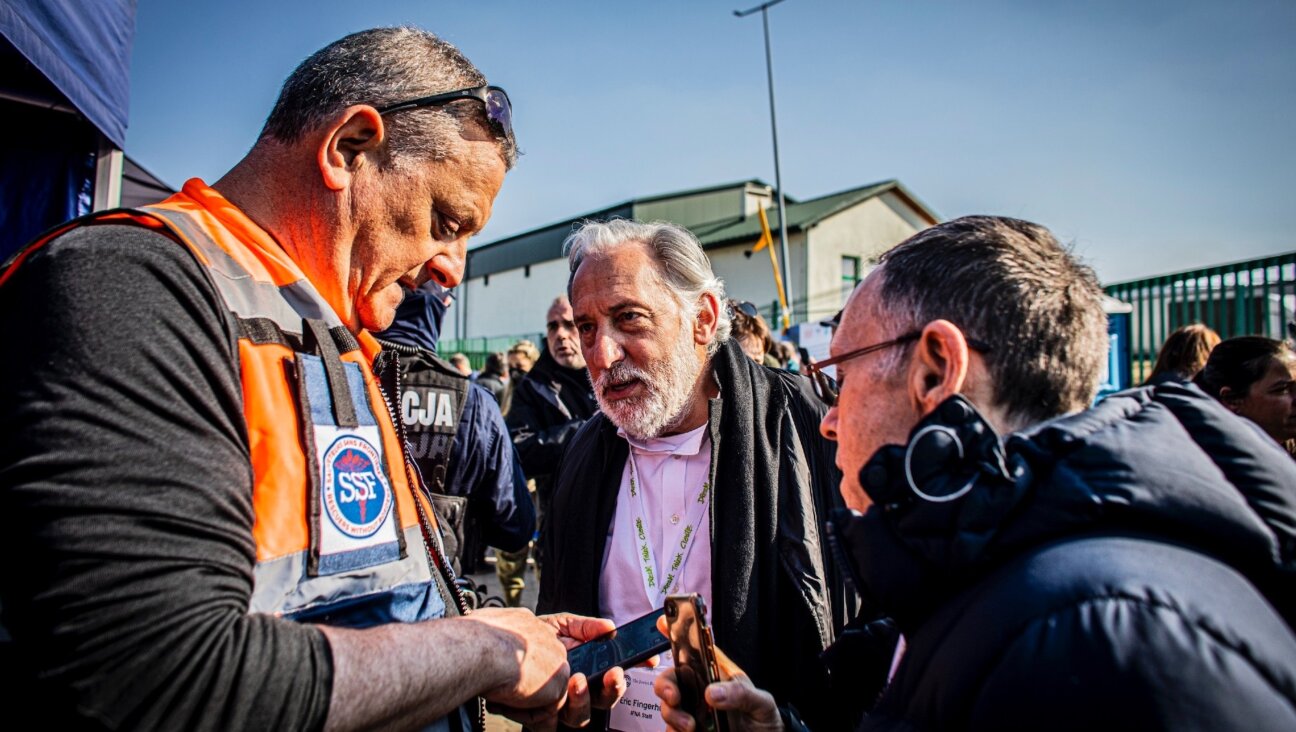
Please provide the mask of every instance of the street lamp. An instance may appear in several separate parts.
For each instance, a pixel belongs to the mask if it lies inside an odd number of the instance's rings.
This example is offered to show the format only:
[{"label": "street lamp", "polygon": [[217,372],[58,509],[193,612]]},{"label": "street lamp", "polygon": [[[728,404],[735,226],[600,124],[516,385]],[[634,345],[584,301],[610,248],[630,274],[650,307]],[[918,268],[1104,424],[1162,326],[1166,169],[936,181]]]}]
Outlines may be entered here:
[{"label": "street lamp", "polygon": [[[763,22],[772,133],[779,223],[780,256],[783,273],[784,292],[788,310],[793,309],[792,275],[789,264],[784,196],[784,191],[781,182],[780,159],[779,155],[771,53],[767,10],[784,0],[770,0],[762,4],[744,11],[733,10],[735,16],[741,18],[760,10]],[[784,312],[784,322],[790,322],[790,312]]]}]

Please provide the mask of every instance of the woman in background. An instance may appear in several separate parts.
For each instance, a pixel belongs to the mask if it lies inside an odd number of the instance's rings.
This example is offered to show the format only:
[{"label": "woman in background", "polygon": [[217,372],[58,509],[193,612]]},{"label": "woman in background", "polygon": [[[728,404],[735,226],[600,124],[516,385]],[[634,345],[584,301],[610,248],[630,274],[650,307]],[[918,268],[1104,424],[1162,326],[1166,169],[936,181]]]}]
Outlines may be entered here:
[{"label": "woman in background", "polygon": [[1147,384],[1161,383],[1168,380],[1183,381],[1191,381],[1204,367],[1211,352],[1221,341],[1220,336],[1209,327],[1201,323],[1194,323],[1176,329],[1163,343],[1152,371],[1147,380]]},{"label": "woman in background", "polygon": [[727,302],[730,309],[732,326],[731,337],[739,343],[745,353],[756,363],[781,369],[782,365],[770,352],[773,343],[768,326],[754,305],[749,302],[740,302],[732,299]]},{"label": "woman in background", "polygon": [[1211,353],[1205,366],[1194,381],[1233,412],[1254,422],[1291,453],[1296,446],[1296,353],[1283,341],[1257,336],[1243,336],[1222,341]]}]

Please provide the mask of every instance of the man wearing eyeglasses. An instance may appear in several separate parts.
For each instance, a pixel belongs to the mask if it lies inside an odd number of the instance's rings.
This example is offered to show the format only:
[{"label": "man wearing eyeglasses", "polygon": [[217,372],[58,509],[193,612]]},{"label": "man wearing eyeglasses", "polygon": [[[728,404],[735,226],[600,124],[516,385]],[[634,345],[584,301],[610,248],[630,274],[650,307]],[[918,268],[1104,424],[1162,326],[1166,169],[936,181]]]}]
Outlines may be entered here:
[{"label": "man wearing eyeglasses", "polygon": [[60,728],[333,729],[389,727],[457,730],[477,724],[479,696],[536,728],[581,721],[599,690],[568,674],[564,647],[612,628],[608,622],[565,615],[541,619],[521,610],[480,610],[467,617],[420,477],[406,450],[401,410],[435,424],[453,417],[438,405],[405,404],[395,357],[369,334],[388,327],[404,290],[432,279],[449,288],[463,277],[466,240],[483,227],[516,149],[508,98],[451,45],[417,28],[390,28],[352,34],[311,56],[289,77],[257,143],[229,173],[210,185],[196,178],[160,205],[80,220],[33,244],[0,272],[0,335],[11,345],[0,377],[2,566],[0,577],[5,629],[0,665],[7,692]]},{"label": "man wearing eyeglasses", "polygon": [[[600,409],[569,441],[556,480],[545,538],[546,560],[538,608],[609,617],[619,626],[661,607],[667,594],[696,593],[703,597],[718,641],[780,699],[832,728],[827,678],[818,655],[856,609],[820,532],[820,521],[838,500],[832,445],[816,432],[825,409],[798,376],[754,363],[732,336],[724,290],[695,236],[674,224],[615,221],[586,224],[568,238],[571,304],[575,330]],[[627,694],[611,713],[607,728],[628,732],[661,728],[651,687],[653,670],[631,669]]]},{"label": "man wearing eyeglasses", "polygon": [[[860,729],[1201,729],[1289,729],[1296,724],[1296,643],[1290,569],[1296,557],[1296,467],[1281,449],[1190,385],[1172,384],[1123,392],[1088,410],[1098,386],[1107,340],[1101,290],[1094,274],[1037,224],[1001,217],[964,217],[923,231],[891,250],[851,297],[827,358],[812,370],[836,364],[840,391],[821,427],[837,443],[843,496],[854,511],[834,514],[829,531],[847,556],[864,596],[891,619],[862,627],[830,649],[835,680],[855,679],[835,704],[865,714]],[[716,708],[734,710],[732,730],[774,730],[801,726],[767,694],[732,668],[728,679],[705,692]],[[671,728],[689,728],[672,676],[656,683]]]}]

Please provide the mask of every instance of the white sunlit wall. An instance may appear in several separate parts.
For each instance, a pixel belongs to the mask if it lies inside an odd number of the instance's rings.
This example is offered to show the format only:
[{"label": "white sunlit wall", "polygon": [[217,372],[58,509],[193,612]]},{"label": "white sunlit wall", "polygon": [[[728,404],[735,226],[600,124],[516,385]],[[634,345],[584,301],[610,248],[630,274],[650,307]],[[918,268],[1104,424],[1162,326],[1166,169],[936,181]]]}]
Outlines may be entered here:
[{"label": "white sunlit wall", "polygon": [[817,320],[831,316],[843,307],[851,287],[844,280],[844,256],[858,261],[858,277],[863,279],[879,255],[929,225],[914,215],[911,208],[892,194],[886,193],[822,220],[810,230],[810,275],[807,290],[809,297],[808,320]]},{"label": "white sunlit wall", "polygon": [[545,315],[555,297],[566,292],[568,269],[565,257],[469,279],[462,287],[456,307],[462,307],[467,319],[465,333],[460,333],[457,326],[462,325],[464,317],[462,313],[447,316],[447,321],[453,320],[455,327],[449,327],[442,337],[451,338],[514,335],[542,332],[545,328]]}]

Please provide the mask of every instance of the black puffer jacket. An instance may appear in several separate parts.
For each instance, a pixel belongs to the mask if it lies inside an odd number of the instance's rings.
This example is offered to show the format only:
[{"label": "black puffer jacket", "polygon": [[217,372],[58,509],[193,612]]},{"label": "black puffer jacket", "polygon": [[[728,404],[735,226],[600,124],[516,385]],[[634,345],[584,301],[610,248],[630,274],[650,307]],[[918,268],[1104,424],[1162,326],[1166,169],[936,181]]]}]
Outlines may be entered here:
[{"label": "black puffer jacket", "polygon": [[1107,729],[1296,730],[1296,639],[1292,632],[1296,579],[1296,466],[1274,442],[1191,385],[1167,384],[1114,395],[1092,410],[1035,427],[1002,443],[969,404],[956,396],[917,426],[908,447],[884,447],[860,472],[874,505],[865,516],[835,517],[833,535],[849,552],[867,600],[894,619],[907,638],[907,651],[889,687],[864,721],[863,729]]}]

